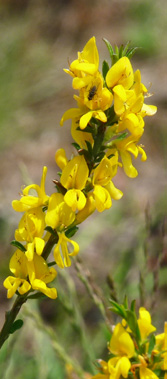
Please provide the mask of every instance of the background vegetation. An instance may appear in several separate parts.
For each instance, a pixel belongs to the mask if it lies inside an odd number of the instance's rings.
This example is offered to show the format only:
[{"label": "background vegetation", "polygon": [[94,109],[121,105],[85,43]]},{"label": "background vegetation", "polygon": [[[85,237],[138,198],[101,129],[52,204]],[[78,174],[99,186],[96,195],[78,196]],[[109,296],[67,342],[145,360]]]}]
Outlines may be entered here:
[{"label": "background vegetation", "polygon": [[[74,104],[70,78],[62,71],[76,56],[77,51],[82,49],[88,39],[95,34],[101,59],[108,59],[108,53],[102,38],[107,38],[113,45],[125,43],[130,39],[131,45],[140,47],[133,60],[133,66],[141,70],[143,82],[154,96],[147,101],[158,106],[158,114],[150,120],[146,118],[146,127],[142,142],[146,148],[148,159],[145,163],[135,162],[140,175],[131,181],[120,172],[116,184],[124,193],[123,200],[113,203],[111,210],[91,217],[82,227],[76,236],[80,246],[79,262],[66,271],[66,278],[59,269],[57,284],[59,296],[56,301],[46,299],[26,305],[21,315],[25,321],[23,329],[8,341],[0,353],[0,372],[2,378],[8,379],[12,376],[16,379],[45,379],[66,378],[65,364],[58,349],[56,341],[64,348],[67,355],[77,360],[86,371],[92,372],[96,358],[107,356],[106,343],[109,338],[109,331],[103,319],[103,309],[101,299],[105,299],[107,307],[111,296],[122,302],[126,292],[130,300],[137,298],[137,306],[144,305],[153,312],[153,320],[157,327],[158,331],[162,331],[167,311],[166,293],[167,287],[167,194],[166,190],[167,134],[166,130],[167,78],[166,64],[167,54],[167,8],[165,0],[110,0],[79,0],[40,0],[36,1],[24,0],[0,0],[0,179],[0,252],[1,262],[0,269],[1,283],[0,300],[1,304],[0,323],[3,324],[5,310],[10,307],[10,302],[6,300],[6,291],[1,284],[9,272],[8,265],[12,249],[9,244],[20,217],[12,210],[11,201],[17,198],[21,185],[31,182],[39,183],[43,165],[48,165],[47,194],[52,191],[52,179],[56,178],[57,168],[53,158],[57,148],[65,147],[70,155],[72,151],[69,125],[60,128],[59,123],[63,112]],[[49,329],[45,330],[45,325],[53,328],[53,337],[49,336]],[[113,316],[107,311],[107,321],[114,322]],[[77,378],[72,371],[68,378]],[[32,314],[36,315],[36,323],[32,319]],[[87,288],[83,284],[86,279]]]}]

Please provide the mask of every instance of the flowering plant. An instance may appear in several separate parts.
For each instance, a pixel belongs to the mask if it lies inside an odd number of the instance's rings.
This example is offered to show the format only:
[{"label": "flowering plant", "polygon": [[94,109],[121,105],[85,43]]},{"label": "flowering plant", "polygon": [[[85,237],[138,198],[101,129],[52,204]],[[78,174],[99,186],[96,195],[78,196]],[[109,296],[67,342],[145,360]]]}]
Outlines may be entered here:
[{"label": "flowering plant", "polygon": [[[24,213],[15,232],[15,240],[11,243],[17,248],[9,262],[9,268],[12,274],[7,277],[4,282],[8,298],[18,295],[11,310],[7,313],[5,322],[0,335],[0,347],[11,334],[22,326],[21,320],[14,321],[23,303],[30,299],[45,296],[55,300],[58,295],[55,286],[55,279],[57,275],[56,265],[63,269],[70,266],[73,258],[79,253],[79,245],[73,238],[81,223],[96,211],[101,212],[112,207],[112,200],[120,200],[124,193],[114,185],[114,178],[117,174],[118,169],[123,169],[126,175],[131,178],[137,177],[138,173],[132,162],[132,157],[136,158],[141,154],[141,160],[145,161],[147,157],[140,139],[144,132],[144,117],[156,114],[156,106],[146,104],[145,100],[149,95],[148,90],[141,81],[140,70],[134,71],[130,60],[136,50],[127,46],[113,49],[110,43],[104,38],[111,60],[111,68],[105,60],[102,66],[102,72],[99,71],[99,55],[94,36],[86,44],[82,52],[78,52],[78,58],[72,62],[65,72],[71,76],[73,88],[79,92],[74,96],[77,106],[66,111],[62,117],[60,124],[63,125],[66,120],[71,119],[71,131],[75,153],[69,159],[63,147],[56,151],[55,160],[60,170],[57,177],[54,181],[55,187],[51,195],[46,195],[45,186],[47,167],[43,168],[42,176],[40,185],[32,184],[22,189],[21,199],[12,201],[13,210]],[[122,307],[116,303],[112,302],[113,308],[123,319],[122,323],[116,324],[109,346],[111,357],[108,362],[100,361],[101,372],[93,378],[113,378],[118,379],[122,377],[147,378],[157,378],[157,369],[161,378],[166,368],[166,333],[162,336],[152,337],[148,341],[148,335],[156,329],[151,324],[150,314],[143,308],[140,309],[140,316],[137,320],[133,304],[129,310],[126,302]]]}]

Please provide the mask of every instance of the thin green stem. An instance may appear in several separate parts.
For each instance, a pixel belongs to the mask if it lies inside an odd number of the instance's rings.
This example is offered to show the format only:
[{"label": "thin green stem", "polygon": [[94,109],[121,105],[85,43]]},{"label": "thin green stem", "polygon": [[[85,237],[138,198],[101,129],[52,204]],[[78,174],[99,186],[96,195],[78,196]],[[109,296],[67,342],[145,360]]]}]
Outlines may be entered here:
[{"label": "thin green stem", "polygon": [[46,260],[48,257],[54,245],[58,242],[58,238],[59,238],[57,234],[56,233],[56,232],[54,233],[57,235],[52,234],[51,235],[45,246],[43,250],[42,257]]},{"label": "thin green stem", "polygon": [[27,293],[26,295],[20,296],[17,297],[11,309],[11,310],[6,312],[6,316],[4,324],[0,333],[0,348],[2,347],[4,343],[8,338],[9,337],[11,328],[23,304],[26,302],[27,298]]}]

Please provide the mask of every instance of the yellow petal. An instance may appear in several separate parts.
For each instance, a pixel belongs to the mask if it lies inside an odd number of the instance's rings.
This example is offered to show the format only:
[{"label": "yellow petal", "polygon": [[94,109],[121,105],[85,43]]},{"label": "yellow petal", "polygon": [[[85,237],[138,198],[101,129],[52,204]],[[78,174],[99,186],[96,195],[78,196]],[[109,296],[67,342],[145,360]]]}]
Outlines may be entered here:
[{"label": "yellow petal", "polygon": [[86,202],[86,198],[84,194],[81,190],[72,189],[67,191],[64,197],[64,200],[66,203],[72,210],[74,213],[77,210],[82,210],[85,206]]},{"label": "yellow petal", "polygon": [[66,156],[65,150],[62,147],[60,150],[59,148],[56,152],[55,156],[55,160],[58,166],[58,168],[59,166],[62,171],[67,164],[68,160]]},{"label": "yellow petal", "polygon": [[126,151],[120,151],[120,153],[123,165],[124,170],[127,176],[131,178],[135,178],[138,174],[138,173],[135,167],[133,166],[132,161],[131,155]]},{"label": "yellow petal", "polygon": [[127,57],[122,57],[111,67],[106,76],[106,82],[108,87],[111,88],[112,88],[117,85],[120,84],[126,89],[128,89],[132,86],[134,78],[133,71],[130,61]]}]

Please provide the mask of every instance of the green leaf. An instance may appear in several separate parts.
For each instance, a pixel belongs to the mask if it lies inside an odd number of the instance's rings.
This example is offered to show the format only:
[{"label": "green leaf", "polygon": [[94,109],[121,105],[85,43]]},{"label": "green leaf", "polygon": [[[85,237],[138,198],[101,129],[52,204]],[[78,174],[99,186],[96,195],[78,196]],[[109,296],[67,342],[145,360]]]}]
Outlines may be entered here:
[{"label": "green leaf", "polygon": [[46,298],[48,297],[44,294],[39,292],[40,293],[36,293],[27,297],[27,299],[41,299]]},{"label": "green leaf", "polygon": [[104,60],[102,64],[102,72],[104,80],[105,80],[107,72],[109,71],[109,67],[108,62]]},{"label": "green leaf", "polygon": [[23,252],[27,251],[26,250],[26,248],[19,242],[15,240],[13,240],[13,242],[12,240],[10,244],[16,247]]},{"label": "green leaf", "polygon": [[73,226],[73,227],[68,229],[67,231],[66,229],[65,235],[69,238],[70,238],[76,233],[79,228],[77,226]]},{"label": "green leaf", "polygon": [[124,49],[123,43],[119,49],[119,57],[120,59],[123,55],[123,47]]},{"label": "green leaf", "polygon": [[[80,145],[74,142],[70,145],[74,146],[77,151],[80,150],[81,146],[80,148]],[[79,128],[79,130],[80,130],[80,129]]]},{"label": "green leaf", "polygon": [[92,156],[92,146],[90,142],[89,141],[85,141],[86,144],[88,149],[89,154]]},{"label": "green leaf", "polygon": [[123,305],[125,309],[128,309],[128,300],[126,295],[124,299]]},{"label": "green leaf", "polygon": [[111,310],[115,313],[119,314],[121,317],[126,319],[127,317],[126,318],[126,313],[123,305],[119,305],[118,303],[111,299],[110,300],[110,301],[112,305],[112,307],[108,308]]},{"label": "green leaf", "polygon": [[108,49],[111,59],[112,62],[112,58],[114,54],[114,51],[110,43],[107,39],[103,38],[103,40],[105,43]]},{"label": "green leaf", "polygon": [[130,42],[128,41],[125,46],[122,53],[122,56],[126,56],[127,50],[128,52]]},{"label": "green leaf", "polygon": [[137,49],[138,51],[139,47],[134,47],[130,49],[126,54],[126,55],[130,60],[132,58],[136,51]]},{"label": "green leaf", "polygon": [[133,300],[131,303],[131,311],[135,313],[136,300]]},{"label": "green leaf", "polygon": [[127,322],[134,335],[134,337],[135,337],[138,344],[141,340],[140,331],[138,326],[137,319],[135,312],[131,310],[127,310]]},{"label": "green leaf", "polygon": [[20,329],[23,325],[23,320],[19,319],[15,321],[12,325],[10,329],[9,333],[12,334],[16,331]]},{"label": "green leaf", "polygon": [[150,356],[154,348],[156,341],[155,336],[152,334],[150,338],[148,350],[148,353]]}]

